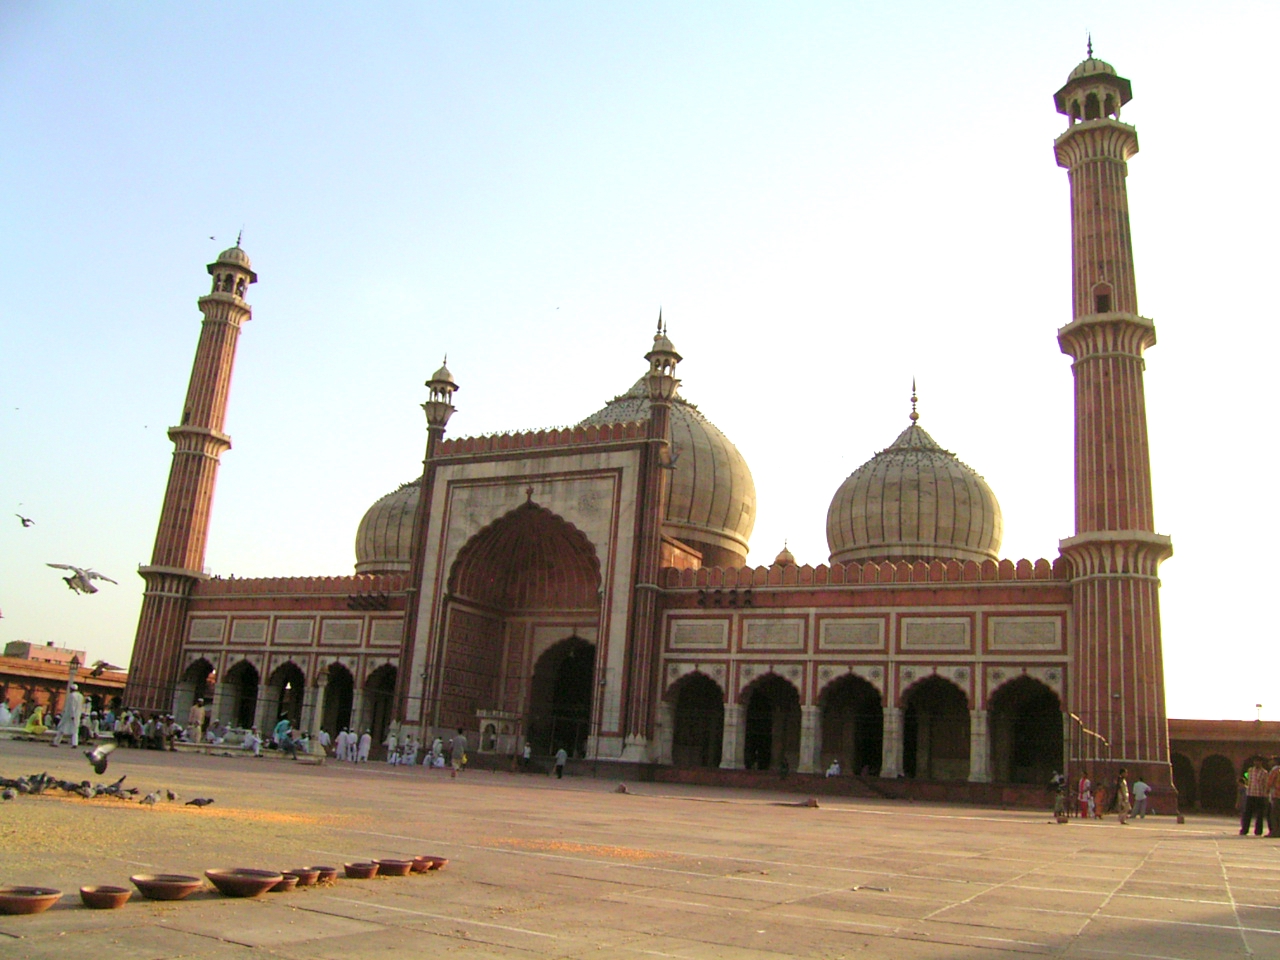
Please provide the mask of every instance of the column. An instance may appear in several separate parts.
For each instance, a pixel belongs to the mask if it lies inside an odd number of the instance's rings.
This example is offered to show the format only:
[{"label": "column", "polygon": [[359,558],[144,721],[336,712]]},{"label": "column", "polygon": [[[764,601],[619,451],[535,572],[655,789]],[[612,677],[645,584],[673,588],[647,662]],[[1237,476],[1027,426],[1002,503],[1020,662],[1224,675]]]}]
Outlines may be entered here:
[{"label": "column", "polygon": [[358,687],[353,690],[350,725],[350,730],[359,736],[364,733],[363,699],[363,690]]},{"label": "column", "polygon": [[970,725],[970,769],[968,778],[970,782],[991,782],[990,745],[988,714],[986,710],[972,710]]},{"label": "column", "polygon": [[674,720],[674,705],[668,701],[660,700],[657,705],[655,738],[656,742],[656,762],[670,766],[673,760]]},{"label": "column", "polygon": [[221,682],[214,682],[213,691],[207,714],[211,723],[214,718],[221,719],[225,725],[229,718],[223,716],[223,710],[228,701],[229,691],[226,684]]},{"label": "column", "polygon": [[254,723],[263,739],[269,739],[277,718],[274,707],[277,703],[270,689],[259,686]]},{"label": "column", "polygon": [[725,706],[724,718],[721,769],[744,769],[744,740],[745,710],[741,704],[733,703]]},{"label": "column", "polygon": [[327,673],[321,672],[315,683],[308,686],[304,697],[302,725],[313,742],[317,738],[323,718],[326,686]]},{"label": "column", "polygon": [[815,773],[821,769],[821,708],[816,705],[803,705],[801,711],[800,754],[797,769],[797,773]]},{"label": "column", "polygon": [[881,778],[896,778],[901,774],[903,752],[902,729],[903,710],[895,707],[884,707],[883,712],[884,717],[883,724],[882,761],[880,774]]}]

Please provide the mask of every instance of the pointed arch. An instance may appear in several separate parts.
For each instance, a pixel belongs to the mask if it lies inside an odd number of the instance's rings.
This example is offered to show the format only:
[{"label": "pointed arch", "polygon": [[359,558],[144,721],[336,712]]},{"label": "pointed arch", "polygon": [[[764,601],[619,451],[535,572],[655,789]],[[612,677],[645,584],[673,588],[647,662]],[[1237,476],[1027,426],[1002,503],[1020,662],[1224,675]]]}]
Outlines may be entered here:
[{"label": "pointed arch", "polygon": [[918,680],[905,691],[903,697],[903,769],[907,776],[929,780],[962,780],[968,777],[970,766],[970,719],[967,693],[951,680],[935,674]]},{"label": "pointed arch", "polygon": [[825,767],[830,761],[839,759],[842,770],[851,773],[865,772],[871,775],[878,774],[882,761],[884,705],[879,690],[865,679],[851,672],[832,679],[820,692],[819,701],[821,716],[821,765]]},{"label": "pointed arch", "polygon": [[752,681],[740,694],[739,701],[745,705],[745,728],[743,740],[743,756],[745,768],[763,770],[787,768],[795,771],[799,761],[801,715],[799,691],[791,681],[775,672],[770,671]]},{"label": "pointed arch", "polygon": [[549,755],[564,747],[570,756],[585,756],[589,735],[595,668],[595,646],[579,637],[571,636],[554,644],[539,657],[534,669],[527,727],[529,740],[538,754]]},{"label": "pointed arch", "polygon": [[724,691],[716,681],[706,674],[696,670],[682,677],[669,688],[664,698],[673,704],[672,762],[674,766],[716,768],[721,764],[724,728],[725,698]]},{"label": "pointed arch", "polygon": [[1040,680],[1025,674],[1007,679],[989,697],[988,715],[991,749],[991,771],[993,779],[999,782],[1041,784],[1047,783],[1055,772],[1063,771],[1063,712],[1059,695]]},{"label": "pointed arch", "polygon": [[221,719],[229,725],[249,730],[254,726],[259,684],[259,674],[257,669],[248,659],[242,659],[227,670],[224,682],[226,688],[222,702]]}]

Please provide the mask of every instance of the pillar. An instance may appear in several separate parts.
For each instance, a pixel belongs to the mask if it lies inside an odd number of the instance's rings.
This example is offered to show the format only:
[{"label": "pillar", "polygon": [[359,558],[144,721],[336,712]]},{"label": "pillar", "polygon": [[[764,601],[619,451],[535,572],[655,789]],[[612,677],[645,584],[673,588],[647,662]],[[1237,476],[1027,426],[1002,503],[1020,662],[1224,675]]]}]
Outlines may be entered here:
[{"label": "pillar", "polygon": [[656,752],[655,761],[661,764],[670,765],[673,760],[674,720],[674,706],[670,701],[660,700],[657,705],[655,730]]},{"label": "pillar", "polygon": [[881,777],[893,779],[901,776],[903,753],[902,728],[903,712],[900,708],[885,706],[883,710],[883,728]]},{"label": "pillar", "polygon": [[816,705],[802,705],[801,710],[800,752],[797,773],[815,773],[823,768],[821,761],[821,708]]},{"label": "pillar", "polygon": [[317,677],[314,683],[308,685],[305,692],[303,707],[302,725],[312,740],[316,739],[320,730],[324,711],[327,672],[322,671]]},{"label": "pillar", "polygon": [[725,706],[724,718],[721,769],[744,769],[745,708],[740,704],[732,703]]},{"label": "pillar", "polygon": [[971,782],[991,782],[991,756],[988,714],[986,710],[970,710],[970,767],[968,779]]}]

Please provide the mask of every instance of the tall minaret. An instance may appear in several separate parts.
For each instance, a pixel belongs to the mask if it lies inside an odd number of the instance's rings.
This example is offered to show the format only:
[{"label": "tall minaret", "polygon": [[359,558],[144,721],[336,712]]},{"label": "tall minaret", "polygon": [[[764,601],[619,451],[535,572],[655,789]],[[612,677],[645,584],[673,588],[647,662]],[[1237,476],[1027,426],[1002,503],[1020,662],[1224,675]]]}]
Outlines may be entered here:
[{"label": "tall minaret", "polygon": [[125,693],[125,705],[146,710],[170,710],[180,668],[180,651],[189,595],[195,582],[202,578],[212,500],[220,456],[232,443],[223,430],[235,352],[241,325],[251,318],[251,308],[244,299],[247,286],[257,280],[248,256],[238,245],[222,252],[207,270],[213,278],[212,291],[197,302],[204,317],[180,425],[167,431],[175,447],[151,564],[138,569],[146,584]]},{"label": "tall minaret", "polygon": [[1108,739],[1113,766],[1137,767],[1150,783],[1169,785],[1170,775],[1158,598],[1158,565],[1172,553],[1170,538],[1155,534],[1143,381],[1144,350],[1156,344],[1154,322],[1138,314],[1126,188],[1127,160],[1139,151],[1135,128],[1119,121],[1120,107],[1131,99],[1131,84],[1106,63],[1092,57],[1091,43],[1087,59],[1076,67],[1054,99],[1058,110],[1069,118],[1069,128],[1054,142],[1058,164],[1068,170],[1071,192],[1073,320],[1058,331],[1059,347],[1073,359],[1075,426],[1075,536],[1062,541],[1059,549],[1072,563],[1075,646],[1071,709],[1085,725]]}]

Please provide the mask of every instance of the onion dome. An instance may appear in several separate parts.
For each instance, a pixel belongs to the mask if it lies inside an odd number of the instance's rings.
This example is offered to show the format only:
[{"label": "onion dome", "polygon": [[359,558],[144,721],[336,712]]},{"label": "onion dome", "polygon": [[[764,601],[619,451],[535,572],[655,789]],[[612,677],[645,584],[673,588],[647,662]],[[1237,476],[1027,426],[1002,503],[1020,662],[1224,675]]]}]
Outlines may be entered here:
[{"label": "onion dome", "polygon": [[940,445],[917,423],[914,408],[911,425],[888,447],[852,473],[840,487],[830,505],[826,524],[831,563],[870,560],[911,560],[936,558],[980,561],[997,558],[1002,536],[1002,517],[996,497],[982,477]]},{"label": "onion dome", "polygon": [[796,565],[795,555],[790,551],[786,542],[784,540],[784,546],[773,562],[774,566]]},{"label": "onion dome", "polygon": [[358,527],[355,546],[356,556],[355,573],[360,574],[407,572],[411,569],[411,542],[420,489],[419,480],[412,480],[377,500],[364,515]]},{"label": "onion dome", "polygon": [[1105,74],[1113,76],[1117,76],[1115,68],[1111,64],[1090,56],[1072,70],[1068,77],[1068,81],[1074,80],[1099,74]]},{"label": "onion dome", "polygon": [[[745,564],[749,539],[755,520],[756,492],[748,464],[732,442],[692,404],[679,395],[678,389],[670,404],[670,426],[674,461],[663,533],[703,553],[703,566],[740,566]],[[580,423],[585,426],[648,420],[651,411],[645,376],[632,387]]]}]

